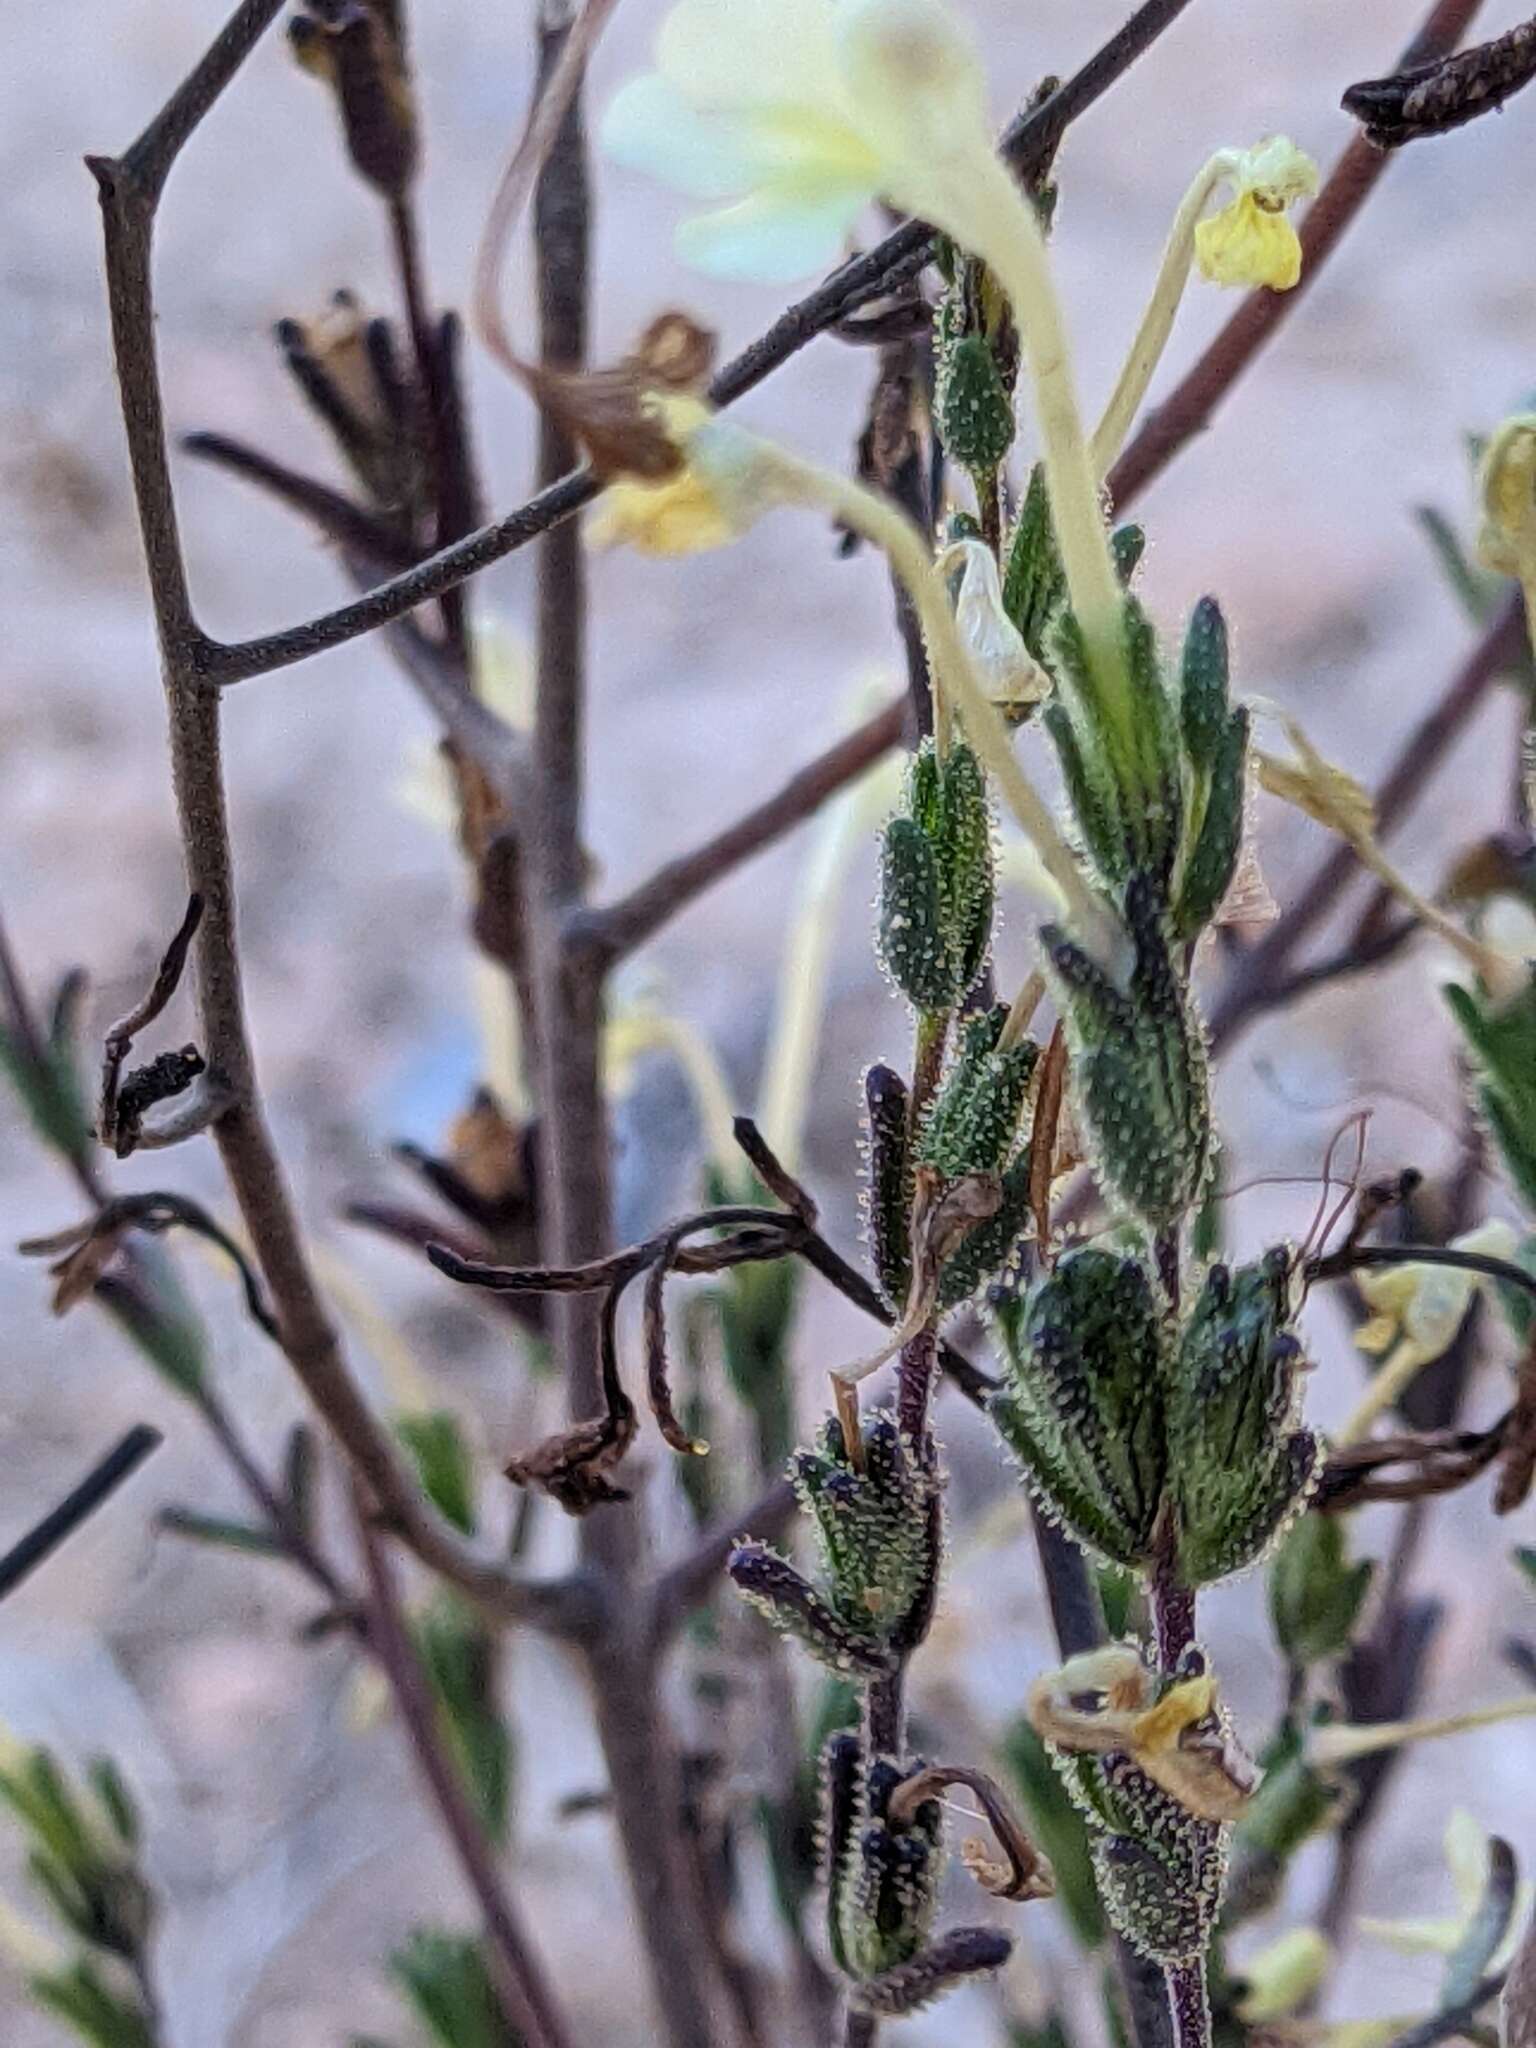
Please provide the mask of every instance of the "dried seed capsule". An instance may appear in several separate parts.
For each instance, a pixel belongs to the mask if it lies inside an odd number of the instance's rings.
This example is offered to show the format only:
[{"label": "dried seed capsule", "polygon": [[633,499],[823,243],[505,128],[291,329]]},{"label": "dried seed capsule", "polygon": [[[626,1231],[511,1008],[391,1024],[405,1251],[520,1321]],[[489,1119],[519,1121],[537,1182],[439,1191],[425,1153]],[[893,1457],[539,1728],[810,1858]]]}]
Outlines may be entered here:
[{"label": "dried seed capsule", "polygon": [[905,1305],[911,1280],[909,1228],[912,1199],[912,1187],[908,1154],[908,1092],[904,1080],[888,1065],[876,1063],[867,1070],[864,1081],[868,1172],[867,1211],[870,1254],[875,1273],[889,1306],[898,1313]]}]

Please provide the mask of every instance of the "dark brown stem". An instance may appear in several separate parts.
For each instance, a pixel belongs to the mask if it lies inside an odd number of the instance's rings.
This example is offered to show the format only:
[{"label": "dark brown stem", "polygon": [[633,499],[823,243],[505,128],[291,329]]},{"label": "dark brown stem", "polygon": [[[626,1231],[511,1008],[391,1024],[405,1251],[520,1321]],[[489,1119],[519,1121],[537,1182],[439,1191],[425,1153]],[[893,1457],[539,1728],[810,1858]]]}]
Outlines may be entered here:
[{"label": "dark brown stem", "polygon": [[0,1556],[0,1600],[5,1598],[42,1564],[116,1492],[163,1440],[159,1431],[143,1423],[132,1426],[59,1503]]},{"label": "dark brown stem", "polygon": [[574,2039],[554,2002],[526,1934],[501,1883],[491,1849],[466,1794],[462,1780],[440,1744],[435,1704],[405,1621],[389,1561],[366,1499],[354,1488],[354,1512],[370,1590],[367,1624],[368,1642],[388,1678],[405,1733],[466,1880],[483,1916],[486,1936],[484,1951],[493,1987],[507,2019],[530,2048],[573,2048]]},{"label": "dark brown stem", "polygon": [[[1284,294],[1263,289],[1252,292],[1168,398],[1151,412],[1110,473],[1107,489],[1116,508],[1124,506],[1166,468],[1175,455],[1208,426],[1212,414],[1315,281],[1332,252],[1380,180],[1391,159],[1358,135],[1344,150],[1300,227],[1303,260],[1299,284]],[[1405,67],[1447,54],[1459,43],[1480,8],[1481,0],[1438,0],[1402,60]]]},{"label": "dark brown stem", "polygon": [[113,349],[160,650],[169,717],[172,765],[189,889],[204,902],[196,944],[198,1002],[206,1060],[228,1091],[228,1105],[213,1128],[221,1157],[277,1312],[283,1348],[296,1375],[390,1518],[418,1555],[488,1607],[507,1616],[529,1613],[523,1590],[497,1561],[474,1554],[434,1513],[410,1482],[390,1437],[356,1387],[312,1275],[283,1172],[267,1131],[245,1019],[222,764],[219,698],[205,683],[205,641],[192,616],[170,479],[156,352],[151,261],[155,210],[172,162],[277,10],[281,0],[246,0],[189,78],[121,159],[91,158],[102,208]]},{"label": "dark brown stem", "polygon": [[[578,528],[568,523],[548,531],[540,545],[533,748],[535,813],[525,846],[533,936],[538,1049],[543,1253],[551,1262],[574,1266],[610,1250],[609,1129],[601,1075],[603,975],[599,961],[568,942],[567,927],[583,908],[588,864],[583,843],[586,589]],[[590,1650],[592,1697],[619,1831],[666,2041],[674,2048],[718,2048],[724,2004],[704,1905],[682,1831],[684,1800],[679,1764],[642,1634],[643,1604],[629,1598],[642,1538],[635,1507],[614,1507],[583,1521],[582,1558],[605,1582],[609,1624]],[[589,280],[589,192],[582,94],[577,87],[541,170],[533,199],[541,365],[572,372],[586,359]],[[600,1410],[598,1297],[582,1293],[551,1299],[550,1327],[575,1419]],[[548,487],[575,459],[561,423],[545,412],[540,427],[539,482]],[[550,76],[569,32],[565,10],[544,6],[539,41],[541,79]]]}]

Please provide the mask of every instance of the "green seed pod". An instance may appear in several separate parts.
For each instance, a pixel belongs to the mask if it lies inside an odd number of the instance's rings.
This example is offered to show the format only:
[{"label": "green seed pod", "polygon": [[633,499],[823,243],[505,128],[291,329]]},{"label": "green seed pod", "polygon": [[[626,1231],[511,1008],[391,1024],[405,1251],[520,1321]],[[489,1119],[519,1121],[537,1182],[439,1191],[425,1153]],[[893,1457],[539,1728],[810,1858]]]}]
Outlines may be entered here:
[{"label": "green seed pod", "polygon": [[835,1881],[842,1949],[850,1974],[861,1980],[873,1979],[912,1959],[925,1945],[932,1921],[943,1860],[941,1850],[942,1810],[937,1800],[924,1801],[907,1827],[896,1827],[888,1817],[889,1801],[904,1775],[891,1759],[873,1758],[866,1764],[860,1811]]},{"label": "green seed pod", "polygon": [[1125,912],[1136,955],[1127,995],[1057,926],[1042,927],[1041,939],[1069,1036],[1073,1096],[1081,1126],[1092,1142],[1102,1182],[1126,1208],[1156,1231],[1176,1221],[1197,1201],[1207,1170],[1211,1142],[1205,1049],[1183,981],[1174,966],[1158,918],[1156,884],[1137,874],[1127,886]]},{"label": "green seed pod", "polygon": [[983,968],[990,948],[994,899],[993,826],[985,773],[969,744],[957,739],[950,747],[938,779],[934,839],[948,939],[956,961],[960,992],[967,992]]},{"label": "green seed pod", "polygon": [[890,820],[884,834],[879,915],[879,947],[886,969],[918,1010],[931,1013],[952,1008],[972,985],[985,962],[991,934],[994,886],[991,812],[984,773],[970,747],[957,740],[941,767],[931,740],[915,753],[908,774],[905,813]]},{"label": "green seed pod", "polygon": [[1013,1154],[1029,1082],[1039,1058],[1039,1047],[1027,1038],[1001,1052],[994,1049],[1008,1013],[1006,1004],[968,1020],[962,1030],[960,1047],[922,1132],[919,1156],[947,1178],[998,1171]]},{"label": "green seed pod", "polygon": [[1215,914],[1230,886],[1240,853],[1245,819],[1248,744],[1250,720],[1248,708],[1240,706],[1230,714],[1216,743],[1208,770],[1203,773],[1196,795],[1204,799],[1197,832],[1186,853],[1172,920],[1175,937],[1185,941],[1194,939]]},{"label": "green seed pod", "polygon": [[1142,1263],[1091,1248],[1067,1254],[1025,1300],[1005,1299],[995,1305],[997,1328],[1010,1369],[1007,1385],[988,1409],[1045,1502],[1081,1540],[1114,1563],[1134,1567],[1148,1557],[1165,1483],[1160,1325],[1152,1284]]},{"label": "green seed pod", "polygon": [[974,1228],[944,1265],[940,1281],[939,1302],[941,1309],[953,1308],[970,1299],[986,1282],[1006,1277],[1023,1242],[1032,1234],[1030,1155],[1027,1150],[1002,1175],[1002,1198],[995,1216]]},{"label": "green seed pod", "polygon": [[1162,1841],[1155,1850],[1142,1840],[1121,1835],[1102,1835],[1093,1845],[1094,1863],[1108,1917],[1138,1953],[1165,1965],[1191,1961],[1202,1955],[1209,1942],[1219,1908],[1224,1874],[1224,1856],[1219,1842],[1220,1830],[1185,1816],[1185,1826],[1199,1840],[1175,1843]]},{"label": "green seed pod", "polygon": [[758,1542],[739,1544],[727,1560],[727,1573],[741,1595],[780,1631],[797,1639],[822,1664],[839,1675],[882,1676],[894,1668],[894,1658],[873,1631],[848,1625],[788,1561]]},{"label": "green seed pod", "polygon": [[1122,889],[1129,872],[1126,837],[1115,784],[1091,736],[1082,740],[1066,703],[1052,702],[1044,708],[1043,719],[1056,751],[1081,844],[1106,888],[1115,893]]},{"label": "green seed pod", "polygon": [[941,341],[936,361],[935,424],[949,458],[975,475],[988,476],[999,467],[1014,439],[1015,427],[1012,400],[988,341],[979,332]]},{"label": "green seed pod", "polygon": [[1228,726],[1229,678],[1229,641],[1224,617],[1214,597],[1201,598],[1191,616],[1183,646],[1180,677],[1180,721],[1183,744],[1188,761],[1197,770],[1210,770]]},{"label": "green seed pod", "polygon": [[1124,847],[1121,864],[1154,879],[1164,893],[1178,852],[1183,814],[1181,763],[1175,714],[1153,628],[1138,600],[1126,597],[1123,615],[1123,644],[1134,714],[1128,723],[1100,711],[1100,693],[1078,622],[1068,609],[1057,612],[1048,635],[1048,664],[1073,710],[1078,743],[1092,785],[1114,791]]},{"label": "green seed pod", "polygon": [[867,1070],[864,1080],[868,1175],[867,1210],[870,1255],[877,1279],[888,1305],[897,1313],[905,1306],[910,1286],[910,1221],[912,1189],[908,1150],[908,1089],[899,1075],[887,1065],[877,1062]]},{"label": "green seed pod", "polygon": [[946,938],[940,895],[938,867],[933,845],[912,818],[896,817],[887,822],[882,843],[878,945],[884,969],[916,1009],[923,1012],[949,1009],[961,993]]},{"label": "green seed pod", "polygon": [[877,1411],[864,1423],[863,1470],[856,1469],[846,1454],[841,1427],[834,1418],[826,1423],[817,1449],[798,1452],[791,1463],[791,1478],[816,1532],[824,1563],[826,1604],[846,1627],[884,1644],[922,1601],[932,1574],[928,1512],[937,1495],[936,1481],[919,1464],[891,1415]]},{"label": "green seed pod", "polygon": [[1047,627],[1062,597],[1063,580],[1050,517],[1049,500],[1043,467],[1037,464],[1031,473],[1017,519],[1008,540],[1002,585],[1004,609],[1037,661],[1045,660]]},{"label": "green seed pod", "polygon": [[1259,1555],[1306,1496],[1320,1451],[1312,1433],[1294,1428],[1301,1346],[1288,1327],[1290,1255],[1276,1247],[1259,1263],[1236,1270],[1213,1265],[1187,1323],[1169,1380],[1167,1424],[1171,1482],[1177,1521],[1179,1567],[1187,1584],[1200,1585],[1239,1569]]}]

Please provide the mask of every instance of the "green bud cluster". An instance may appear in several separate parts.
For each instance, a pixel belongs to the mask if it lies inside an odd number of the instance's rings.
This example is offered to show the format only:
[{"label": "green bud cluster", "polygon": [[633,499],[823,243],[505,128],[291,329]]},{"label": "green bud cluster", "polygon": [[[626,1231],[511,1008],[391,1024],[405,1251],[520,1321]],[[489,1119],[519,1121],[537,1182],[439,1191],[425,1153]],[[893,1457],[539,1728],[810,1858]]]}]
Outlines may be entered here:
[{"label": "green bud cluster", "polygon": [[942,1808],[936,1799],[920,1804],[908,1826],[896,1827],[888,1813],[890,1799],[906,1775],[890,1757],[865,1758],[860,1738],[846,1731],[831,1738],[824,1757],[824,1820],[830,1945],[839,1970],[862,1983],[910,1962],[923,1948],[931,1927],[942,1868]]},{"label": "green bud cluster", "polygon": [[1179,1221],[1198,1199],[1209,1169],[1211,1138],[1206,1051],[1187,985],[1172,955],[1151,882],[1138,874],[1127,884],[1126,913],[1134,955],[1124,989],[1058,926],[1043,926],[1040,939],[1067,1030],[1074,1098],[1085,1132],[1092,1141],[1102,1184],[1121,1204],[1155,1232]]},{"label": "green bud cluster", "polygon": [[890,1414],[876,1410],[864,1422],[861,1466],[849,1458],[840,1422],[829,1417],[815,1447],[795,1454],[789,1473],[816,1537],[823,1574],[817,1585],[758,1542],[738,1545],[726,1567],[738,1590],[778,1628],[800,1640],[817,1659],[834,1671],[872,1676],[886,1672],[925,1629],[937,1576],[941,1526],[938,1477],[924,1466]]},{"label": "green bud cluster", "polygon": [[1039,1046],[1026,1038],[1000,1049],[999,1040],[1009,1012],[1005,1004],[969,1017],[961,1027],[958,1048],[921,1133],[918,1159],[952,1180],[970,1174],[999,1172],[1013,1153],[1030,1082],[1039,1057]]},{"label": "green bud cluster", "polygon": [[878,925],[878,948],[887,973],[921,1014],[952,1009],[971,988],[986,961],[991,935],[994,885],[991,812],[984,773],[969,746],[957,740],[941,764],[930,740],[912,757],[903,809],[887,823],[883,837]]},{"label": "green bud cluster", "polygon": [[[1048,633],[1066,598],[1065,578],[1051,522],[1048,494],[1043,465],[1033,468],[1017,517],[1005,545],[1002,581],[1004,608],[1035,659],[1044,663],[1049,657]],[[1146,535],[1140,525],[1128,524],[1117,528],[1111,537],[1111,549],[1122,585],[1129,587],[1145,549]]]},{"label": "green bud cluster", "polygon": [[1151,1275],[1142,1260],[1088,1247],[1068,1254],[1028,1294],[1004,1293],[994,1302],[996,1325],[1010,1370],[989,1411],[1045,1504],[1085,1544],[1117,1565],[1146,1570],[1158,1543],[1171,1535],[1180,1580],[1192,1586],[1214,1581],[1254,1561],[1305,1497],[1318,1461],[1318,1443],[1309,1431],[1293,1426],[1301,1348],[1288,1326],[1288,1255],[1281,1249],[1238,1271],[1215,1264],[1182,1324],[1162,1311]]}]

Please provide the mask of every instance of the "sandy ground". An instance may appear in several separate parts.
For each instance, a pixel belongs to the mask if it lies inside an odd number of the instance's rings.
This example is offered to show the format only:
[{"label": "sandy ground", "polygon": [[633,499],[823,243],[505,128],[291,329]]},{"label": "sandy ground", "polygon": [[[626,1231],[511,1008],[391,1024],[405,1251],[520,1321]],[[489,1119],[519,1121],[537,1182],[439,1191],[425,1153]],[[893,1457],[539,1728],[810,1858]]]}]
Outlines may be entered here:
[{"label": "sandy ground", "polygon": [[[392,1729],[365,1721],[345,1653],[293,1644],[308,1602],[277,1573],[215,1560],[151,1533],[160,1504],[234,1505],[228,1480],[190,1421],[95,1320],[53,1325],[35,1269],[0,1259],[0,1535],[24,1527],[128,1420],[148,1416],[169,1439],[123,1498],[0,1612],[0,1720],[75,1754],[111,1748],[147,1794],[173,2048],[332,2048],[363,2029],[408,2038],[379,1959],[409,1926],[463,1905]],[[1465,516],[1464,432],[1493,422],[1536,381],[1536,285],[1527,220],[1536,110],[1523,103],[1448,144],[1408,152],[1258,376],[1148,498],[1147,598],[1170,626],[1209,587],[1235,620],[1242,686],[1282,699],[1332,752],[1371,772],[1442,683],[1468,638],[1408,516],[1425,499]],[[198,49],[213,11],[190,0],[79,0],[67,13],[13,9],[0,88],[0,750],[0,900],[35,986],[88,962],[94,1027],[116,1011],[175,914],[180,886],[151,639],[108,367],[94,209],[80,154],[121,146]],[[391,1137],[432,1138],[480,1064],[458,871],[448,839],[400,793],[428,750],[429,726],[382,654],[365,643],[239,690],[227,723],[251,1007],[272,1109],[307,1218],[339,1276],[394,1318],[421,1368],[499,1444],[528,1425],[526,1379],[497,1327],[334,1219],[342,1197],[385,1176]],[[874,563],[840,563],[815,523],[781,518],[744,549],[674,567],[605,559],[595,572],[591,839],[607,885],[616,890],[727,818],[835,732],[857,679],[892,658],[886,596]],[[321,461],[265,337],[276,316],[315,309],[338,283],[387,292],[379,223],[343,173],[327,107],[271,35],[173,180],[160,253],[161,331],[170,416]],[[1413,0],[1205,0],[1067,148],[1058,248],[1086,394],[1107,389],[1178,195],[1208,150],[1282,128],[1327,161],[1345,139],[1340,88],[1386,66],[1419,12]],[[1247,1038],[1226,1065],[1220,1101],[1242,1173],[1309,1173],[1343,1110],[1373,1103],[1378,1161],[1442,1159],[1456,1103],[1437,1006],[1422,961]],[[571,1669],[532,1643],[510,1657],[522,1753],[517,1885],[584,2040],[628,2048],[653,2039],[603,1819],[558,1820],[559,1800],[599,1780]],[[492,175],[529,92],[527,4],[445,0],[416,12],[431,154],[425,199],[435,287],[459,297]],[[801,840],[760,861],[689,912],[638,970],[712,1040],[744,1100],[751,1100]],[[979,1752],[1042,1660],[1042,1610],[1026,1545],[1005,1530],[997,1549],[959,1543],[946,1617],[918,1680],[918,1701]],[[1373,1843],[1363,1901],[1379,1913],[1441,1911],[1440,1828],[1459,1802],[1536,1854],[1528,1737],[1516,1729],[1422,1753]],[[298,617],[338,597],[337,571],[293,525],[189,463],[178,475],[194,585],[208,625],[231,634]],[[902,1021],[868,957],[868,865],[847,886],[807,1164],[841,1229],[852,1236],[855,1080],[868,1057],[901,1052]],[[738,344],[775,309],[770,294],[702,285],[672,265],[667,200],[604,173],[597,330],[610,355],[662,304],[687,302]],[[1512,1536],[1473,1501],[1438,1513],[1422,1576],[1458,1601],[1435,1662],[1431,1702],[1466,1705],[1507,1691],[1494,1654],[1521,1598],[1503,1560]],[[1119,23],[1120,0],[973,0],[992,54],[999,114],[1046,69],[1066,70]],[[1504,811],[1510,707],[1499,702],[1463,736],[1403,855],[1417,876]],[[823,342],[742,408],[756,424],[834,454],[853,439],[867,364]],[[675,1078],[647,1070],[625,1127],[625,1224],[652,1222],[689,1182],[692,1139]],[[224,1276],[188,1262],[218,1330],[219,1374],[255,1436],[273,1445],[296,1406],[269,1353],[233,1313]],[[1278,1683],[1252,1581],[1210,1602],[1209,1634],[1250,1727],[1271,1711]],[[73,1192],[8,1111],[0,1116],[0,1241],[71,1218]],[[530,469],[530,417],[518,396],[476,371],[484,464],[497,507],[519,497]],[[1338,2011],[1403,2010],[1428,2000],[1435,1968],[1361,1945],[1338,1991]],[[1318,1312],[1315,1405],[1325,1419],[1349,1405],[1356,1377],[1338,1326]],[[518,557],[483,578],[476,601],[512,637],[527,631],[531,569]],[[628,0],[599,64],[598,98],[640,58],[660,6]],[[1265,858],[1278,896],[1317,851],[1312,827],[1265,812]],[[1249,1195],[1233,1223],[1240,1242],[1305,1225],[1306,1189]],[[994,1457],[960,1419],[952,1448],[963,1501],[1002,1497]],[[20,2048],[53,2041],[0,1957],[0,2038]],[[991,2003],[976,1995],[905,2038],[992,2043]],[[803,1328],[804,1373],[855,1340],[841,1313],[814,1302]],[[1183,313],[1171,356],[1189,360],[1230,307],[1206,290]],[[176,1184],[223,1203],[210,1157],[175,1158]],[[1046,1914],[1017,1988],[1063,1967]],[[166,1174],[152,1160],[123,1170],[124,1187]],[[6,1842],[0,1889],[18,1895]]]}]

